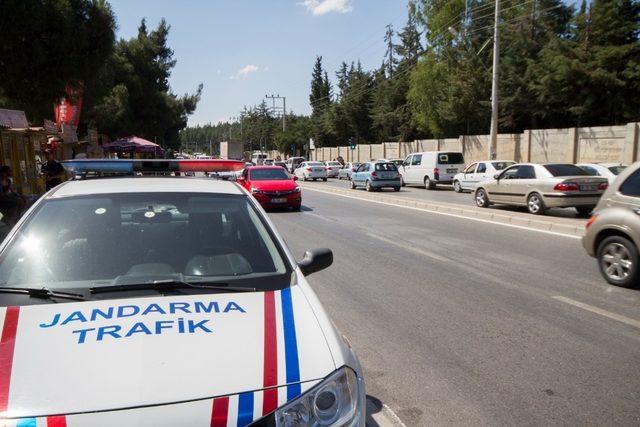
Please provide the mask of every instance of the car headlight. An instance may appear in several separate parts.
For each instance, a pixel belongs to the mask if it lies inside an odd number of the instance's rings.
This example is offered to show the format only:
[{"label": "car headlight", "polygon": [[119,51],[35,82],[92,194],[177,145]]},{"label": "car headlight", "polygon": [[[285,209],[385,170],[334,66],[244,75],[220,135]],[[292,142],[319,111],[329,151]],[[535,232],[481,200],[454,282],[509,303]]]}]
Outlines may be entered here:
[{"label": "car headlight", "polygon": [[255,188],[251,188],[251,193],[254,194],[260,194],[263,192],[260,190]]},{"label": "car headlight", "polygon": [[279,409],[275,412],[276,426],[280,427],[305,426],[355,426],[359,425],[363,410],[361,402],[360,390],[356,373],[348,367],[343,367],[325,379],[315,387]]},{"label": "car headlight", "polygon": [[295,193],[300,193],[301,191],[300,187],[296,187],[293,191]]}]

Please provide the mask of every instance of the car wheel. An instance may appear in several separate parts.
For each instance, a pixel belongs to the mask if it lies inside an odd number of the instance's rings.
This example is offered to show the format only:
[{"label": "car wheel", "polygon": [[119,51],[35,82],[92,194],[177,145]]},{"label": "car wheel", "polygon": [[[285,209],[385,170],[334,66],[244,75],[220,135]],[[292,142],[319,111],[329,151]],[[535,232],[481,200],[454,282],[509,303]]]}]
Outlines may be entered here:
[{"label": "car wheel", "polygon": [[577,212],[580,217],[587,217],[590,215],[594,208],[594,206],[579,206],[581,207],[576,207]]},{"label": "car wheel", "polygon": [[424,178],[424,185],[425,189],[431,190],[435,188],[435,186],[428,176]]},{"label": "car wheel", "polygon": [[639,270],[638,265],[640,260],[636,246],[627,238],[620,236],[610,236],[602,241],[598,247],[597,255],[600,271],[607,282],[616,286],[628,288],[637,286],[639,277]]},{"label": "car wheel", "polygon": [[324,178],[322,179],[324,183],[325,182],[327,181],[327,178]]},{"label": "car wheel", "polygon": [[490,204],[488,196],[485,190],[481,188],[476,191],[475,195],[476,205],[479,207],[486,208],[490,206]]},{"label": "car wheel", "polygon": [[453,184],[454,190],[457,193],[462,193],[462,191],[463,191],[460,183],[457,179]]},{"label": "car wheel", "polygon": [[301,205],[297,205],[292,207],[292,211],[296,212],[300,212],[301,210]]},{"label": "car wheel", "polygon": [[351,189],[356,189],[356,185],[354,181],[352,179],[351,181],[351,186],[350,184]]},{"label": "car wheel", "polygon": [[528,212],[534,215],[543,215],[547,211],[541,196],[537,193],[533,193],[528,196],[527,201],[527,206]]},{"label": "car wheel", "polygon": [[393,187],[393,188],[395,192],[399,192],[401,189],[401,187]]},{"label": "car wheel", "polygon": [[369,181],[367,181],[365,187],[367,192],[372,192],[374,190],[372,186],[371,187],[371,182]]}]

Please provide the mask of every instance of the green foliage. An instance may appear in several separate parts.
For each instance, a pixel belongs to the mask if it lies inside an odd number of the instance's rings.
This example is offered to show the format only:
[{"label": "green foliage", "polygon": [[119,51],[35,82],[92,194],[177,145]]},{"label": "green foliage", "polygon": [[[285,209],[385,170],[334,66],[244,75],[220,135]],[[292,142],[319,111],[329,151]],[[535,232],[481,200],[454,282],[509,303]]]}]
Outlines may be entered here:
[{"label": "green foliage", "polygon": [[110,89],[87,113],[89,119],[102,131],[115,138],[130,135],[137,135],[156,142],[165,147],[176,148],[179,144],[179,131],[187,125],[187,116],[194,111],[201,95],[202,85],[200,85],[194,94],[187,94],[180,97],[170,92],[169,77],[176,62],[173,58],[173,52],[167,45],[169,27],[163,19],[155,30],[149,32],[144,19],[139,28],[137,36],[129,40],[121,40],[116,44],[115,50],[102,74],[101,79]]},{"label": "green foliage", "polygon": [[94,88],[92,80],[102,69],[113,50],[115,38],[115,19],[109,4],[103,0],[2,0],[0,4],[0,95],[1,105],[26,111],[29,118],[38,122],[53,115],[53,104],[56,99],[64,95],[67,87],[82,88],[90,92]]}]

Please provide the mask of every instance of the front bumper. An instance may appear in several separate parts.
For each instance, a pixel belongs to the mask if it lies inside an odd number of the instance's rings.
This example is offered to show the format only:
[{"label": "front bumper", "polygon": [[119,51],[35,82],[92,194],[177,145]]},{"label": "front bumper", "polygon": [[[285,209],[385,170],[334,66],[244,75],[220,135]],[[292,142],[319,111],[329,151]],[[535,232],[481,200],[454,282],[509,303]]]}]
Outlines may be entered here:
[{"label": "front bumper", "polygon": [[[301,192],[296,193],[285,194],[271,193],[254,193],[253,195],[263,208],[293,207],[297,207],[301,206]],[[286,201],[274,201],[278,199],[286,199]]]}]

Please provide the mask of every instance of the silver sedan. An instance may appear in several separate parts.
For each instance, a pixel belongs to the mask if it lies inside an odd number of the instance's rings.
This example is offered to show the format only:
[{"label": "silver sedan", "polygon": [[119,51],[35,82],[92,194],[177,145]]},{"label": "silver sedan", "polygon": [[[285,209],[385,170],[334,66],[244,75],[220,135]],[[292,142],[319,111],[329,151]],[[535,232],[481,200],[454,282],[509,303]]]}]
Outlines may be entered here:
[{"label": "silver sedan", "polygon": [[344,179],[351,180],[352,175],[360,164],[361,163],[353,162],[348,162],[339,170],[338,175],[338,179]]},{"label": "silver sedan", "polygon": [[493,204],[501,204],[521,206],[526,206],[530,214],[543,215],[548,208],[559,207],[574,207],[580,215],[588,215],[593,209],[608,186],[608,181],[604,178],[590,176],[582,169],[572,164],[538,164],[524,163],[514,165],[497,174],[491,179],[480,182],[474,193],[476,204],[480,207],[488,207]]}]

